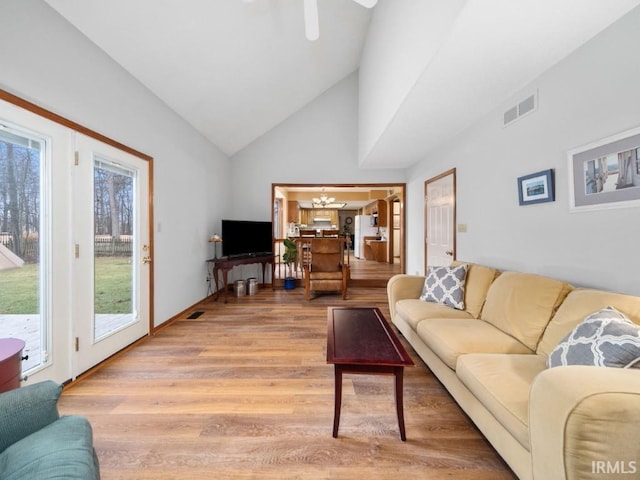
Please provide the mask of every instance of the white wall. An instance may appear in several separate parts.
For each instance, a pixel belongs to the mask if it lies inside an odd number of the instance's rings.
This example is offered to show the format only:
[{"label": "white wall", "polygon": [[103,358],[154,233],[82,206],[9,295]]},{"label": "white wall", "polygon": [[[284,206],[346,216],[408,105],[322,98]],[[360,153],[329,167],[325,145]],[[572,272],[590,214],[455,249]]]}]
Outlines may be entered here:
[{"label": "white wall", "polygon": [[[269,132],[232,157],[231,165],[232,203],[230,218],[252,220],[270,220],[272,211],[271,198],[272,183],[404,183],[404,170],[371,169],[366,171],[358,167],[357,151],[358,105],[358,76],[354,73],[331,88]],[[244,278],[261,275],[256,265],[234,269],[229,279]]]},{"label": "white wall", "polygon": [[[640,7],[630,13],[541,76],[475,126],[431,154],[408,172],[408,273],[423,272],[424,266],[422,193],[425,180],[452,167],[457,167],[458,222],[468,224],[468,232],[458,234],[458,258],[488,264],[504,269],[515,269],[562,278],[576,285],[640,294],[639,274],[640,270],[640,207],[575,213],[569,211],[567,150],[640,126],[640,87],[640,64],[637,60],[637,47],[640,43]],[[556,170],[556,202],[519,207],[516,181],[519,176],[551,168]],[[539,91],[539,110],[503,129],[502,112],[535,89]]]},{"label": "white wall", "polygon": [[45,3],[39,0],[1,0],[0,12],[0,87],[135,149],[154,157],[155,259],[155,324],[161,323],[204,297],[207,293],[205,260],[213,254],[207,241],[208,235],[219,228],[219,221],[228,205],[229,181],[229,159],[69,24]]},{"label": "white wall", "polygon": [[358,76],[354,73],[328,90],[312,102],[272,130],[232,157],[231,168],[231,183],[234,187],[231,193],[233,204],[231,211],[235,218],[253,220],[269,220],[271,216],[271,183],[404,183],[405,170],[373,169],[365,170],[358,167],[357,151],[358,125]]},{"label": "white wall", "polygon": [[438,51],[440,47],[466,0],[380,0],[373,12],[360,65],[359,100],[359,157],[361,161],[369,154],[422,74]]}]

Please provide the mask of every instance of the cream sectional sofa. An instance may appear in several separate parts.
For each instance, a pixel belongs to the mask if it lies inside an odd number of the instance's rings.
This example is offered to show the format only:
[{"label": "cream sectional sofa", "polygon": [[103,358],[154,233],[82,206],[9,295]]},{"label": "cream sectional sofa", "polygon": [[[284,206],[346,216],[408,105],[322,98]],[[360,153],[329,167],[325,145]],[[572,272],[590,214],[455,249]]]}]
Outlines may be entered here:
[{"label": "cream sectional sofa", "polygon": [[504,272],[478,264],[468,264],[464,296],[464,310],[458,310],[442,304],[426,302],[419,299],[425,280],[425,276],[397,275],[390,279],[387,289],[392,321],[402,334],[520,479],[551,480],[571,479],[640,478],[640,369],[598,367],[579,365],[547,368],[547,358],[559,342],[590,314],[608,306],[618,309],[636,324],[640,324],[640,297],[595,290],[577,289],[559,280],[526,273]]}]

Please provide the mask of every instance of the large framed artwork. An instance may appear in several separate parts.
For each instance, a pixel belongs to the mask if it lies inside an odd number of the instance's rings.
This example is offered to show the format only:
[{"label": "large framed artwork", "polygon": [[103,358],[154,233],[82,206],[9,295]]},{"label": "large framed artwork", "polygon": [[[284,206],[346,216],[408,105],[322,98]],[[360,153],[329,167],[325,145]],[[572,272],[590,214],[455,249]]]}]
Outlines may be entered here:
[{"label": "large framed artwork", "polygon": [[519,205],[525,205],[547,202],[551,202],[555,200],[554,180],[553,170],[551,169],[523,176],[518,178]]},{"label": "large framed artwork", "polygon": [[568,164],[570,195],[570,208],[572,212],[595,210],[599,209],[627,207],[640,205],[640,128],[636,128],[572,150],[568,152]]}]

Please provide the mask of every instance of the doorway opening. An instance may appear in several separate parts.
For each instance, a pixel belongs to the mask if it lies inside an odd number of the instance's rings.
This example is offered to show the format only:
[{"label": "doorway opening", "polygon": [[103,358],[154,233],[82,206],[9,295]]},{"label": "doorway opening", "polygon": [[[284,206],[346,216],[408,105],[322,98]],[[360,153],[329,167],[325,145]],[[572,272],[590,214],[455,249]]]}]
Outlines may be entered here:
[{"label": "doorway opening", "polygon": [[[282,241],[286,238],[299,238],[304,235],[321,236],[329,231],[337,231],[345,239],[347,246],[345,259],[351,266],[350,285],[359,286],[384,286],[392,275],[405,272],[405,210],[406,183],[348,184],[272,184],[272,219],[274,226],[274,250],[275,254],[274,281],[276,285],[282,284],[285,273],[285,265],[281,264]],[[360,220],[365,220],[367,229],[360,227]],[[302,282],[302,271],[295,278]]]}]

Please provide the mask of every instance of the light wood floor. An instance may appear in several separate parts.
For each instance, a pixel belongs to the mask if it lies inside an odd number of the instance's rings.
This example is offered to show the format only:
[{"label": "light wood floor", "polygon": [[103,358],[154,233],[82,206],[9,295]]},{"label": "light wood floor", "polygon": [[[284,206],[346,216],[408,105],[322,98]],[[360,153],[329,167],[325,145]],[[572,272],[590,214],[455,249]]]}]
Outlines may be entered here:
[{"label": "light wood floor", "polygon": [[292,291],[261,289],[256,296],[230,297],[228,305],[211,301],[193,308],[205,313],[193,321],[183,317],[89,376],[65,389],[59,404],[62,413],[86,415],[91,421],[103,479],[365,479],[512,479],[516,478],[409,346],[416,367],[405,369],[405,414],[407,442],[400,441],[394,407],[393,377],[345,375],[339,438],[331,436],[334,397],[333,367],[326,364],[326,306],[331,305],[378,306],[388,319],[385,288],[351,288],[346,303],[336,295],[323,295],[307,303],[301,288]]}]

